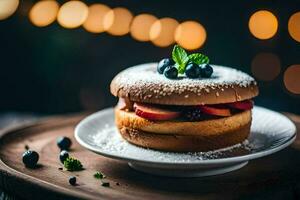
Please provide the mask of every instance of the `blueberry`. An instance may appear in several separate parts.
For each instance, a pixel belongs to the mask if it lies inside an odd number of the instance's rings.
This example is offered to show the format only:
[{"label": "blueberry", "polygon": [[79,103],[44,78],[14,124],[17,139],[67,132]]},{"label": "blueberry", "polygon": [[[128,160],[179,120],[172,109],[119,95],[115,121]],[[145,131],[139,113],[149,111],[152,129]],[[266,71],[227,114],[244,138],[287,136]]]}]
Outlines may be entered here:
[{"label": "blueberry", "polygon": [[165,58],[163,59],[158,63],[157,67],[157,71],[161,74],[163,74],[163,73],[166,68],[167,67],[175,64],[175,62],[171,59],[169,58]]},{"label": "blueberry", "polygon": [[76,177],[75,176],[71,176],[69,179],[69,180],[70,185],[74,185],[72,186],[76,185]]},{"label": "blueberry", "polygon": [[101,186],[102,185],[104,187],[110,187],[110,183],[108,182],[102,182]]},{"label": "blueberry", "polygon": [[164,73],[165,77],[170,78],[168,79],[173,79],[177,78],[178,74],[178,71],[176,67],[172,66],[168,66],[167,68],[166,66],[166,70],[165,68],[163,75]]},{"label": "blueberry", "polygon": [[190,109],[185,112],[185,117],[189,119],[191,121],[200,121],[202,118],[202,114],[200,109]]},{"label": "blueberry", "polygon": [[59,158],[62,164],[63,163],[64,163],[65,160],[69,157],[69,153],[65,150],[62,150],[60,153]]},{"label": "blueberry", "polygon": [[190,63],[186,66],[186,70],[185,73],[187,77],[192,78],[198,78],[200,75],[200,68],[197,64],[191,63]]},{"label": "blueberry", "polygon": [[200,71],[201,77],[206,78],[212,77],[211,76],[213,72],[213,68],[208,64],[204,64],[206,65],[203,65],[199,68],[201,69]]},{"label": "blueberry", "polygon": [[67,137],[59,137],[57,140],[57,144],[60,149],[63,150],[68,150],[70,147],[72,143],[70,139]]},{"label": "blueberry", "polygon": [[37,152],[29,150],[28,150],[24,152],[22,156],[22,160],[25,166],[29,168],[34,168],[36,165],[39,159],[39,154]]}]

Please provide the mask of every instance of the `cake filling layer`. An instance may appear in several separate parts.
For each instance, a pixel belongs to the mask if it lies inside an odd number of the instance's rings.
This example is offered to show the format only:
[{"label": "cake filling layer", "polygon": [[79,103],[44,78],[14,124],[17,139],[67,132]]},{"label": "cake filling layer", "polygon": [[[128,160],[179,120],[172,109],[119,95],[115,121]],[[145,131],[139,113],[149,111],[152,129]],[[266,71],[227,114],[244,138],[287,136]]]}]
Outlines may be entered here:
[{"label": "cake filling layer", "polygon": [[134,112],[138,116],[146,119],[152,121],[170,121],[174,120],[185,121],[201,121],[220,118],[224,117],[228,117],[245,111],[251,110],[253,107],[253,100],[246,100],[232,103],[220,104],[208,105],[186,106],[158,105],[160,104],[148,104],[137,102],[133,102],[127,99],[120,98],[118,103],[117,108],[128,112]]},{"label": "cake filling layer", "polygon": [[154,121],[148,120],[137,115],[132,111],[126,111],[116,108],[115,111],[115,118],[117,126],[120,129],[125,127],[128,128],[147,132],[155,134],[181,135],[191,135],[204,136],[226,134],[224,133],[235,131],[248,124],[251,123],[251,110],[248,110],[234,114],[232,116],[213,119],[209,119],[195,122],[189,121],[184,121],[180,119],[173,120],[167,121]]}]

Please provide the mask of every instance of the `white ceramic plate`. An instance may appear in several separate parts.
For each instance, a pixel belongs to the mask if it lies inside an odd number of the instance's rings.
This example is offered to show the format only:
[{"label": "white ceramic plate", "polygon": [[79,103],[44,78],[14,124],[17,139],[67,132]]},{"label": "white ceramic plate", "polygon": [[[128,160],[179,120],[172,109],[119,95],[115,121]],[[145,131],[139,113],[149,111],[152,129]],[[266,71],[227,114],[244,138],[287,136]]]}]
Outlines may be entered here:
[{"label": "white ceramic plate", "polygon": [[251,129],[251,133],[247,141],[241,144],[229,148],[207,152],[176,153],[170,152],[165,152],[138,147],[123,140],[119,134],[117,129],[114,124],[114,116],[112,107],[93,114],[87,117],[78,124],[75,130],[75,138],[82,146],[94,152],[107,157],[127,161],[131,167],[137,170],[158,175],[182,177],[195,177],[221,174],[238,169],[246,165],[250,160],[268,155],[276,152],[286,147],[293,142],[296,136],[296,127],[288,118],[279,113],[260,107],[254,107],[253,112],[253,119]]}]

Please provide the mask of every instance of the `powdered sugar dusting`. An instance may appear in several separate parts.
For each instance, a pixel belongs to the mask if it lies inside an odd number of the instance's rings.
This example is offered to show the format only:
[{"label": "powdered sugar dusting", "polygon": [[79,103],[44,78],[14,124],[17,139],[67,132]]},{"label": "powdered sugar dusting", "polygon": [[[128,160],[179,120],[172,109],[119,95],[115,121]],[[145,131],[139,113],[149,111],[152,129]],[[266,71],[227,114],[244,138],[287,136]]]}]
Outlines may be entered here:
[{"label": "powdered sugar dusting", "polygon": [[[208,93],[216,89],[220,89],[222,92],[225,88],[244,87],[248,87],[251,85],[256,85],[255,81],[252,77],[247,74],[232,68],[222,66],[212,65],[214,69],[214,72],[211,78],[205,78],[191,79],[184,76],[186,75],[181,75],[176,79],[169,79],[162,75],[157,72],[156,69],[157,63],[148,63],[126,69],[117,75],[114,80],[117,90],[121,89],[127,92],[135,95],[142,99],[153,98],[161,98],[172,94],[193,93],[200,95],[202,91]],[[149,96],[149,93],[154,94]],[[218,92],[216,95],[220,95]]]},{"label": "powdered sugar dusting", "polygon": [[101,130],[95,135],[93,137],[94,142],[101,151],[111,154],[122,155],[129,157],[133,157],[136,159],[142,159],[146,161],[151,161],[155,160],[161,162],[183,163],[189,162],[193,162],[201,160],[217,159],[222,158],[229,157],[233,156],[237,154],[241,155],[251,152],[251,145],[247,140],[240,144],[235,145],[230,147],[213,151],[203,152],[176,153],[172,152],[166,152],[149,149],[143,148],[133,145],[122,139],[116,127],[107,127]]}]

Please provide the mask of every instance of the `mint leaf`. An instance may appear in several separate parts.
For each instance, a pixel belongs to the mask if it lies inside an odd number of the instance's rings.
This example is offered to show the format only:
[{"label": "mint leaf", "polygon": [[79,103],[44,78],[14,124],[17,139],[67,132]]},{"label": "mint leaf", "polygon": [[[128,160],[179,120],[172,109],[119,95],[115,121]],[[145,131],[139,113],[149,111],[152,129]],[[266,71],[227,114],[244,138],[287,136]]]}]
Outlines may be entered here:
[{"label": "mint leaf", "polygon": [[187,54],[185,50],[179,46],[177,45],[175,45],[172,52],[172,58],[176,63],[176,67],[178,68],[178,72],[181,74],[183,74],[185,72],[185,68],[187,63],[189,59]]},{"label": "mint leaf", "polygon": [[102,172],[97,171],[94,175],[95,178],[98,179],[102,179],[106,177]]},{"label": "mint leaf", "polygon": [[83,167],[81,163],[78,159],[70,157],[68,158],[64,161],[64,167],[69,171],[79,171],[83,169]]},{"label": "mint leaf", "polygon": [[190,61],[194,63],[199,65],[202,64],[208,64],[209,62],[209,58],[206,56],[200,53],[194,53],[192,54],[191,54],[188,56],[189,60]]}]

